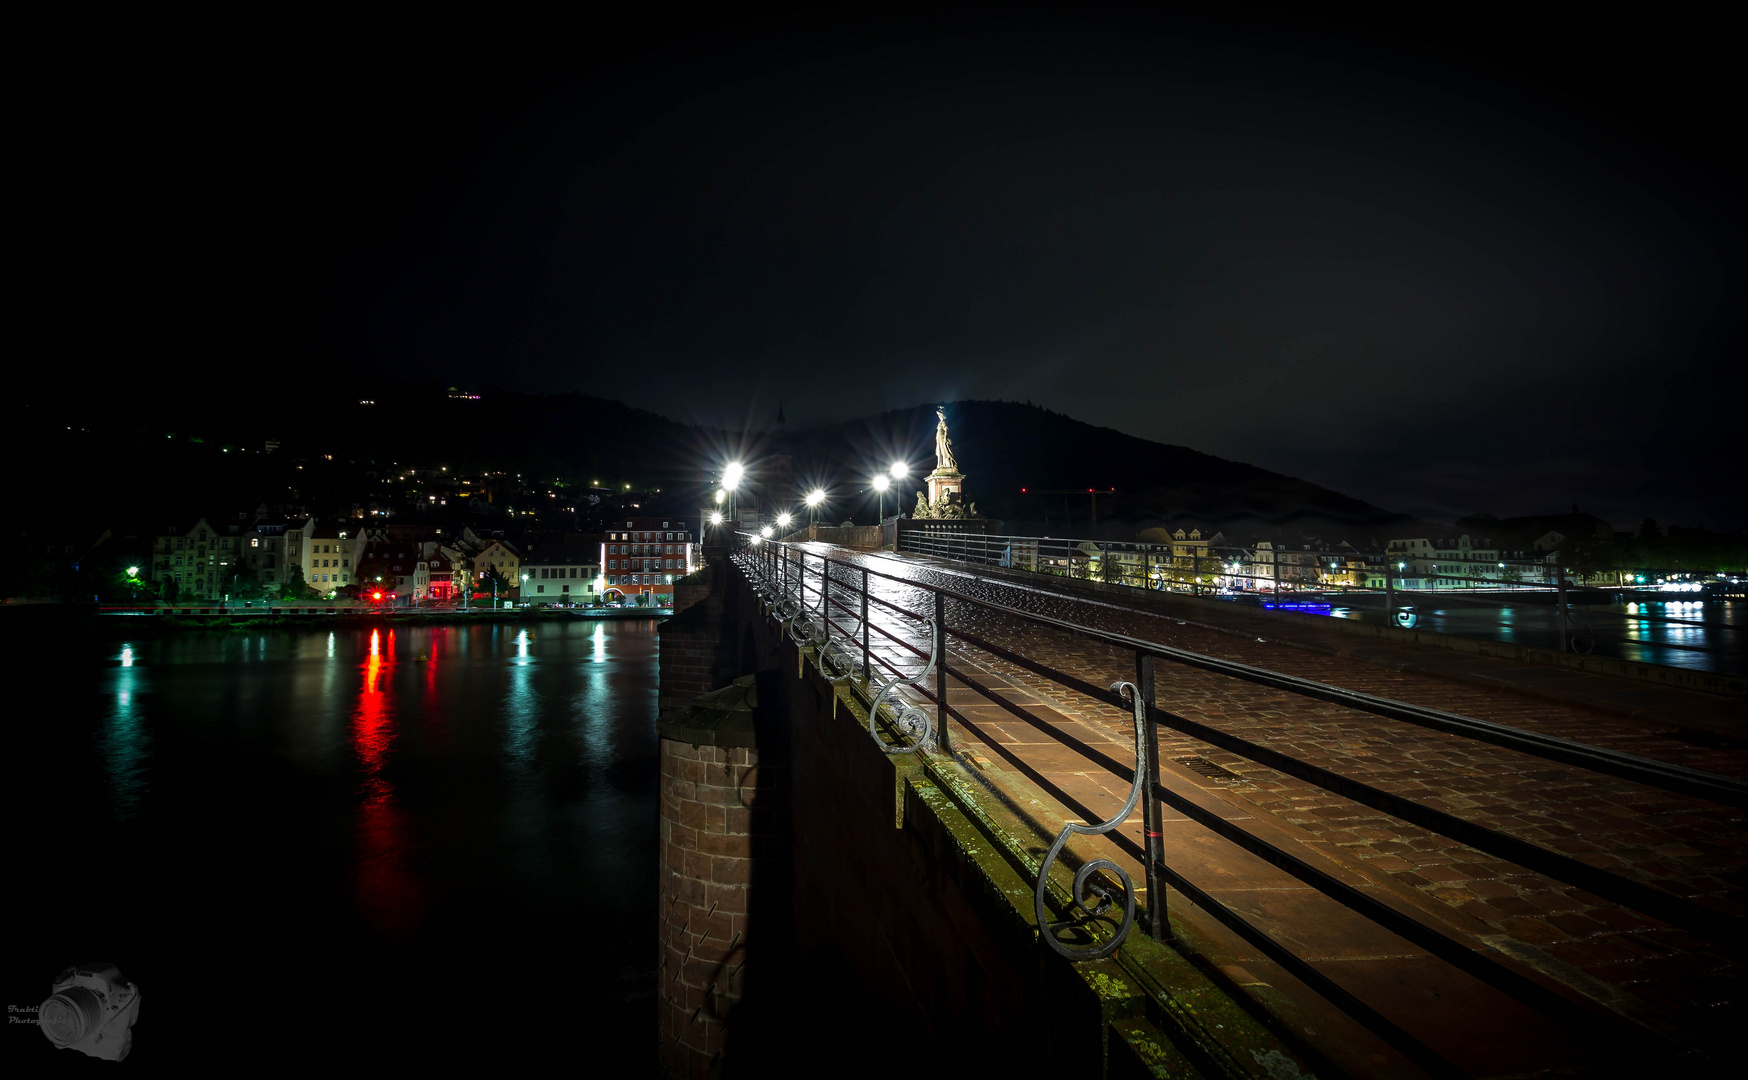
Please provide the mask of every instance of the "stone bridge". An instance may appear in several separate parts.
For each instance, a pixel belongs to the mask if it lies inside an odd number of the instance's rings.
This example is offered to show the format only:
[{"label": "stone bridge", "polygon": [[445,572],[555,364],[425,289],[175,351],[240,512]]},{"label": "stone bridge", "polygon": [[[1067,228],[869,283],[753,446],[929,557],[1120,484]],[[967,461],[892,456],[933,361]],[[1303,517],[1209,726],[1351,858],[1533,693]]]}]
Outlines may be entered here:
[{"label": "stone bridge", "polygon": [[1700,1075],[1723,1071],[1742,1012],[1748,744],[1746,702],[1643,672],[1612,672],[1331,626],[1334,621],[1168,594],[1122,595],[1099,586],[944,560],[747,538],[707,552],[708,569],[676,586],[676,616],[661,627],[662,835],[659,1061],[672,1076],[1019,1067],[1099,1075],[1239,1077],[1612,1076],[1652,1069]]}]

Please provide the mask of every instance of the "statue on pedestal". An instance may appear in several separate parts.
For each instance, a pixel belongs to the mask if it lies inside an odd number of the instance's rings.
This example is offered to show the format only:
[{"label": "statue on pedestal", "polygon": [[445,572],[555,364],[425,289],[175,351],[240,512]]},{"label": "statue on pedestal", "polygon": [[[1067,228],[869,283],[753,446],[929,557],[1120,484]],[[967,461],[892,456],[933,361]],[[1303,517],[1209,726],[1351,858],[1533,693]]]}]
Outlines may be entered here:
[{"label": "statue on pedestal", "polygon": [[936,450],[937,466],[925,479],[928,485],[928,494],[918,493],[917,504],[912,516],[918,519],[964,519],[977,517],[975,505],[967,506],[963,499],[963,475],[959,470],[953,453],[943,406],[937,408]]},{"label": "statue on pedestal", "polygon": [[937,407],[938,424],[936,431],[936,441],[937,473],[957,472],[957,466],[952,450],[947,424],[943,408]]}]

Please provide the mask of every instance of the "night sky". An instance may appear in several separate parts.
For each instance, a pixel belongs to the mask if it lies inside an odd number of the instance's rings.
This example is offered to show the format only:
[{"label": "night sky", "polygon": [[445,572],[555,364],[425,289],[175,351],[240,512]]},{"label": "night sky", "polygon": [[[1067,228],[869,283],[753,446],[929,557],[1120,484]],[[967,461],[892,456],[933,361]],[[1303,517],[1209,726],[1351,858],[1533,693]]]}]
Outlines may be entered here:
[{"label": "night sky", "polygon": [[1177,20],[1126,11],[703,22],[668,13],[646,24],[528,25],[441,44],[321,34],[302,48],[165,66],[100,123],[169,172],[169,215],[124,192],[104,211],[135,253],[178,236],[203,265],[193,286],[229,308],[222,332],[189,335],[189,349],[249,348],[309,387],[369,375],[599,394],[691,422],[762,427],[782,402],[791,430],[934,400],[1025,399],[1090,422],[1302,477],[1388,508],[1431,518],[1587,510],[1615,520],[1748,527],[1734,411],[1743,403],[1739,96],[1723,30],[1696,24],[1579,27],[1450,8],[1455,26]]}]

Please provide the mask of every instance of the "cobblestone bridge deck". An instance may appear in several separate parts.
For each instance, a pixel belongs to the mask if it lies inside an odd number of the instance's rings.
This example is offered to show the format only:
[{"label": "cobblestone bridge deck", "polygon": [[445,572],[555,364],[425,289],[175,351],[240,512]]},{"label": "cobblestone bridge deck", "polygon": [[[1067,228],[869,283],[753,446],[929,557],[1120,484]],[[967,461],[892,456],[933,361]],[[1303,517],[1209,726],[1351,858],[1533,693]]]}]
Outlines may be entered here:
[{"label": "cobblestone bridge deck", "polygon": [[[1674,1053],[1722,1062],[1742,1008],[1739,922],[1748,911],[1748,839],[1740,803],[1685,794],[1182,664],[1158,663],[1156,701],[1163,711],[1386,794],[1676,900],[1699,921],[1684,928],[1595,894],[1449,835],[1168,726],[1160,731],[1164,864],[1470,1076],[1610,1075],[1612,1049],[1596,1035],[1610,1026]],[[816,589],[827,556],[836,588],[859,589],[866,567],[871,595],[914,613],[930,613],[935,589],[1072,624],[1720,776],[1748,779],[1748,722],[1742,702],[1404,645],[1353,642],[1309,624],[1190,598],[1156,601],[1150,611],[937,559],[864,553],[813,543],[789,546]],[[950,634],[949,665],[1022,708],[1026,722],[955,678],[948,683],[948,747],[1038,822],[1041,850],[1064,821],[1102,820],[1120,808],[1131,784],[1125,772],[1136,760],[1130,715]],[[1294,856],[1367,898],[1553,992],[1595,1023],[1560,1022],[1497,989],[1193,819],[1210,815]],[[1232,985],[1284,992],[1350,1065],[1397,1060],[1378,1038],[1239,935],[1169,888],[1170,917],[1217,947]],[[948,596],[946,622],[994,645],[1101,686],[1135,678],[1136,652]],[[922,668],[928,625],[875,605],[872,621],[913,648],[873,635],[876,660],[909,676]],[[1112,838],[1095,841],[1140,884],[1141,808]]]}]

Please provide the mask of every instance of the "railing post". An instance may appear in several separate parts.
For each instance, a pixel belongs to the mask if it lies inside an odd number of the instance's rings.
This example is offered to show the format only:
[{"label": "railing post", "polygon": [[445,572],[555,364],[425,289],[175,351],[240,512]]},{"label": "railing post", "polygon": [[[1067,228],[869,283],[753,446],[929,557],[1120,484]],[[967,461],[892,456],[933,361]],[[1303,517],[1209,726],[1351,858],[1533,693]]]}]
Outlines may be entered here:
[{"label": "railing post", "polygon": [[1568,651],[1567,630],[1567,594],[1565,568],[1562,564],[1557,569],[1557,629],[1559,637],[1559,650],[1563,653]]},{"label": "railing post", "polygon": [[1137,683],[1144,705],[1143,739],[1136,765],[1145,777],[1143,788],[1143,813],[1145,872],[1150,937],[1159,942],[1172,940],[1163,885],[1160,880],[1159,869],[1163,862],[1163,846],[1161,812],[1156,790],[1159,780],[1157,725],[1154,706],[1155,688],[1154,656],[1137,654]]},{"label": "railing post", "polygon": [[861,567],[862,591],[860,609],[860,616],[862,627],[862,670],[864,682],[871,686],[869,609],[869,576],[866,567]]},{"label": "railing post", "polygon": [[947,684],[947,644],[944,595],[937,588],[934,592],[935,601],[934,612],[934,625],[938,654],[936,660],[936,690],[938,706],[937,745],[942,754],[950,754],[948,727]]}]

